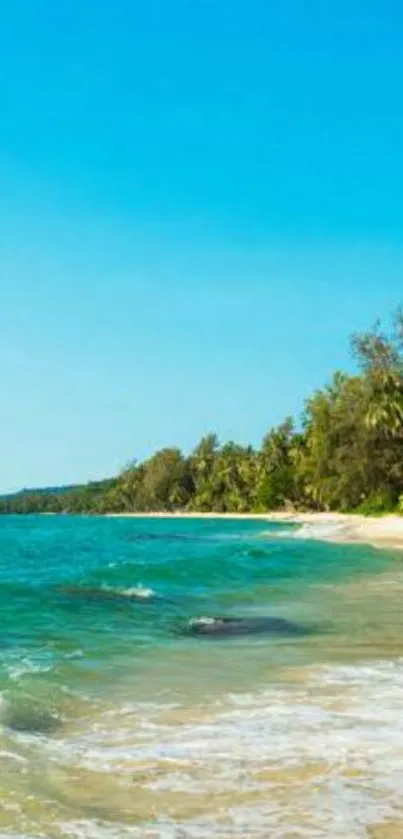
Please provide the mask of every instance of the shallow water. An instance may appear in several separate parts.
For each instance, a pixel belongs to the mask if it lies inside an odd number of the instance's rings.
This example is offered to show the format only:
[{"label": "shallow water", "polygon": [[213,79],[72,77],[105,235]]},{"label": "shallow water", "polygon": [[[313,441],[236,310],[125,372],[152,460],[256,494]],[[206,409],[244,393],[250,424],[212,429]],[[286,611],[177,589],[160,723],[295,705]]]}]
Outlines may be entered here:
[{"label": "shallow water", "polygon": [[[289,528],[257,522],[151,520],[54,517],[9,517],[0,519],[0,832],[3,837],[178,839],[253,837],[257,839],[325,839],[395,839],[403,834],[403,610],[403,555],[359,546],[332,545],[297,538]],[[188,621],[196,615],[271,616],[297,622],[307,633],[295,636],[260,635],[205,640],[182,633]],[[142,600],[132,600],[138,586],[144,586]]]}]

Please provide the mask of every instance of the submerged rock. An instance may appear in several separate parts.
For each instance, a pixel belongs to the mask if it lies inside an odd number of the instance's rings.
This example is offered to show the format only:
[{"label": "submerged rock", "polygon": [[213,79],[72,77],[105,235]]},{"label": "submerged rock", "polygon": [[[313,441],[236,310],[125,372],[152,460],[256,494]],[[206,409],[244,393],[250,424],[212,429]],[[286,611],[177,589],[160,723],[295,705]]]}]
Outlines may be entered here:
[{"label": "submerged rock", "polygon": [[3,716],[3,724],[12,730],[23,733],[40,734],[53,734],[61,725],[61,718],[54,711],[50,710],[45,707],[36,705],[28,701],[24,702],[18,701],[18,702],[8,705]]},{"label": "submerged rock", "polygon": [[293,635],[298,635],[303,634],[307,631],[303,627],[291,621],[285,619],[274,617],[209,617],[201,616],[193,618],[189,621],[186,628],[186,632],[195,635],[211,637],[225,637],[256,634]]}]

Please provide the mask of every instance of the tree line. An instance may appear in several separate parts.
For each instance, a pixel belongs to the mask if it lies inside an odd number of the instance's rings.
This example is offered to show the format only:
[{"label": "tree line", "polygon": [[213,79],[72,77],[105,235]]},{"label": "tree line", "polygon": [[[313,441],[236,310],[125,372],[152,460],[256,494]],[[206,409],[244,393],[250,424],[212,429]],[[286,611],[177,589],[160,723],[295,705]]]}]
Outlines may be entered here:
[{"label": "tree line", "polygon": [[58,491],[25,492],[0,498],[0,513],[85,513],[171,511],[262,512],[279,509],[298,509],[354,511],[369,513],[403,510],[403,309],[398,309],[388,330],[378,323],[368,332],[351,336],[351,348],[357,372],[353,374],[336,372],[329,384],[308,397],[298,426],[290,417],[269,431],[258,448],[230,442],[220,443],[215,433],[204,436],[187,457],[176,447],[164,448],[141,463],[134,462],[114,478]]}]

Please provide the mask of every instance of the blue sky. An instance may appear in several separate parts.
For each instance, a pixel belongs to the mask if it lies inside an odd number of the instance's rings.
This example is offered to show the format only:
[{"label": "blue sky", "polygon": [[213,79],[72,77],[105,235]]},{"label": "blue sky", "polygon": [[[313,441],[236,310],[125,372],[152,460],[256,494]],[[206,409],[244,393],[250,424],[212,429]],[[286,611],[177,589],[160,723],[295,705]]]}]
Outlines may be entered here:
[{"label": "blue sky", "polygon": [[221,437],[254,442],[286,413],[299,413],[305,396],[348,362],[347,337],[354,328],[364,328],[403,301],[403,102],[403,10],[398,0],[314,3],[301,0],[199,3],[178,1],[136,4],[131,0],[58,0],[15,0],[3,8],[0,35],[0,360],[2,395],[0,450],[0,490],[84,480],[112,474],[133,457],[143,457],[158,447],[178,443],[188,450],[205,431],[216,430]]}]

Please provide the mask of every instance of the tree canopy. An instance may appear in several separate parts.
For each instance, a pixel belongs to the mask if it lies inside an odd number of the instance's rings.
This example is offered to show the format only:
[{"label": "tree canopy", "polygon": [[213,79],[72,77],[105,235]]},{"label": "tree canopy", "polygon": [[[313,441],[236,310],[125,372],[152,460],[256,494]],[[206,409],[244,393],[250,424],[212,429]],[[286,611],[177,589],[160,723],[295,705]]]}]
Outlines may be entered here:
[{"label": "tree canopy", "polygon": [[282,508],[377,512],[403,508],[403,309],[395,313],[390,330],[385,330],[379,322],[369,332],[353,334],[350,347],[358,370],[353,374],[336,372],[328,385],[312,394],[306,401],[300,423],[287,418],[277,427],[269,430],[258,449],[231,441],[221,444],[215,432],[204,436],[189,455],[185,455],[177,448],[163,448],[141,463],[133,462],[115,478],[62,490],[24,492],[0,498],[0,513],[84,513],[166,511],[262,512]]}]

